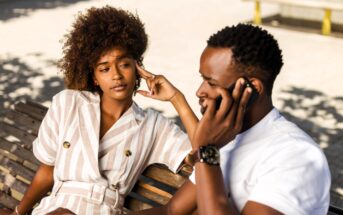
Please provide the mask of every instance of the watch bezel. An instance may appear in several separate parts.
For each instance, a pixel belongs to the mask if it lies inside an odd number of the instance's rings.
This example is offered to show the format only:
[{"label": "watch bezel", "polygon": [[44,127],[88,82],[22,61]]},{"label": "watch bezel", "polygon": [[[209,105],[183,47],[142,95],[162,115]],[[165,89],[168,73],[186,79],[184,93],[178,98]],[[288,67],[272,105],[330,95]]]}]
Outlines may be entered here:
[{"label": "watch bezel", "polygon": [[198,151],[198,157],[200,162],[212,165],[220,165],[220,155],[219,150],[216,145],[211,144],[206,146],[201,146]]}]

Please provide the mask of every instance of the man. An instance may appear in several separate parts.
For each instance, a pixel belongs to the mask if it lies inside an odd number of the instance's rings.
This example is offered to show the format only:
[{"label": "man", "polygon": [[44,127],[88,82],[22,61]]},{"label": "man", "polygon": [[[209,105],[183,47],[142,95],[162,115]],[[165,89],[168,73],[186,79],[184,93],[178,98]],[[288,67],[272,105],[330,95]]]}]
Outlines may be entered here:
[{"label": "man", "polygon": [[[281,51],[276,40],[266,31],[254,26],[245,24],[225,28],[210,37],[200,59],[200,71],[203,81],[197,92],[204,116],[196,126],[192,140],[195,163],[195,172],[185,184],[178,191],[167,205],[161,208],[149,210],[141,213],[191,214],[196,210],[201,214],[310,214],[326,214],[329,206],[330,174],[326,158],[316,143],[298,127],[281,116],[277,109],[273,107],[272,98],[272,90],[275,79],[279,73],[283,64]],[[250,97],[254,96],[254,90],[258,94],[251,105],[247,107]],[[226,89],[234,87],[232,94]],[[249,81],[241,77],[246,77]]]}]

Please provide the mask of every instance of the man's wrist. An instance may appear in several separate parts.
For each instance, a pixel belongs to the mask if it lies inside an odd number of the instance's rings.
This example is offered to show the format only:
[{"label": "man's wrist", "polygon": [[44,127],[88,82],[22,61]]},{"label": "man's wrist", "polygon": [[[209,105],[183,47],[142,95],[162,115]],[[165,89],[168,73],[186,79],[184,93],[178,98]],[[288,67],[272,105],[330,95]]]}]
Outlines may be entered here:
[{"label": "man's wrist", "polygon": [[205,163],[209,165],[219,165],[220,163],[220,155],[219,148],[215,145],[211,144],[207,144],[209,145],[201,146],[197,149],[193,151],[192,149],[192,153],[193,152],[190,161],[191,159],[194,166],[197,162]]}]

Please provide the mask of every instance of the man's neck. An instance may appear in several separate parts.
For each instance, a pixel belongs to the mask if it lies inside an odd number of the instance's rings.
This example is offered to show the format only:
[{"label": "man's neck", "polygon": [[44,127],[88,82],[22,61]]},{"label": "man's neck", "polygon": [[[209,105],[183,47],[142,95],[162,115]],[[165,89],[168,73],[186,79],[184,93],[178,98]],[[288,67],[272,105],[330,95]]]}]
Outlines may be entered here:
[{"label": "man's neck", "polygon": [[254,103],[251,107],[246,110],[243,127],[241,131],[241,133],[251,128],[252,127],[264,118],[273,108],[272,99],[269,97],[263,100],[258,102],[259,103]]}]

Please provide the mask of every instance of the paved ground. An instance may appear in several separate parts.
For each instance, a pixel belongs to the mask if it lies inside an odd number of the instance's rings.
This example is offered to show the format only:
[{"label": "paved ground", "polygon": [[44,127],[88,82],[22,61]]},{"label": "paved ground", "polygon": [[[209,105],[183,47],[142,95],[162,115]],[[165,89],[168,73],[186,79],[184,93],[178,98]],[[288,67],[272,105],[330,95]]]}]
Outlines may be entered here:
[{"label": "paved ground", "polygon": [[[197,100],[194,94],[201,80],[198,71],[199,57],[208,37],[222,27],[251,19],[253,8],[252,3],[243,3],[237,0],[215,0],[211,2],[204,0],[171,1],[145,0],[114,0],[110,1],[92,0],[46,0],[14,0],[10,1],[0,0],[0,111],[18,99],[31,99],[48,105],[52,95],[64,88],[61,77],[56,66],[56,62],[61,56],[61,45],[59,41],[68,30],[76,14],[81,11],[92,6],[101,6],[107,4],[124,8],[138,14],[145,23],[150,39],[149,48],[145,56],[145,67],[155,73],[164,74],[184,92],[192,107],[199,115]],[[343,207],[343,141],[343,97],[342,93],[343,43],[342,39],[276,28],[266,28],[276,37],[283,51],[285,64],[275,84],[274,96],[275,106],[281,109],[285,115],[295,121],[315,138],[327,155],[332,173],[333,184],[332,189],[332,202]],[[173,117],[177,114],[168,103],[150,101],[137,95],[136,101],[144,107],[153,107],[164,112],[168,117]],[[278,12],[278,7],[263,5],[262,9],[264,17]]]}]

